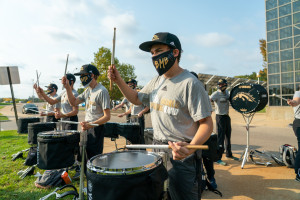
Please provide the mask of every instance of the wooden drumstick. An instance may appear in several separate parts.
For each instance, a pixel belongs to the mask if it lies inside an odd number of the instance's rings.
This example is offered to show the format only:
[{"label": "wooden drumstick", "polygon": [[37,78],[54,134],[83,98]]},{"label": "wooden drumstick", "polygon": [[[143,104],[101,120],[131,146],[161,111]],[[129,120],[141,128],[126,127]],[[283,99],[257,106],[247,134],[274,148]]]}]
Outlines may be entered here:
[{"label": "wooden drumstick", "polygon": [[[115,53],[115,47],[116,33],[116,29],[114,26],[113,44],[113,45],[111,57],[111,66],[114,66],[115,62],[114,63]],[[110,79],[110,91],[112,91],[112,82]]]},{"label": "wooden drumstick", "polygon": [[[141,144],[138,144],[134,145],[126,145],[125,148],[132,149],[171,149],[170,145],[147,145]],[[209,148],[208,145],[188,145],[184,146],[185,148],[192,149],[200,149],[207,150]]]},{"label": "wooden drumstick", "polygon": [[272,96],[275,97],[279,98],[283,100],[288,101],[288,99],[282,97],[277,95],[274,93],[273,92]]},{"label": "wooden drumstick", "polygon": [[[67,121],[59,120],[58,122],[64,123],[75,124],[80,124],[80,122],[71,121]],[[99,124],[94,124],[88,123],[89,125],[97,127],[95,126],[99,126]]]}]

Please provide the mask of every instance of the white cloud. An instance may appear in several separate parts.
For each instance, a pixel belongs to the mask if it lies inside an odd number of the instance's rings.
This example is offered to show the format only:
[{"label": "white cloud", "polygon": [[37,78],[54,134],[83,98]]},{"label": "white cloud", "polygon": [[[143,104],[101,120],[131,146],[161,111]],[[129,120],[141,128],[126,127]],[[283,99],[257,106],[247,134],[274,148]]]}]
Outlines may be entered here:
[{"label": "white cloud", "polygon": [[234,41],[234,39],[230,36],[228,35],[215,32],[213,32],[211,33],[201,34],[196,36],[196,43],[201,46],[208,47],[218,47],[231,45]]}]

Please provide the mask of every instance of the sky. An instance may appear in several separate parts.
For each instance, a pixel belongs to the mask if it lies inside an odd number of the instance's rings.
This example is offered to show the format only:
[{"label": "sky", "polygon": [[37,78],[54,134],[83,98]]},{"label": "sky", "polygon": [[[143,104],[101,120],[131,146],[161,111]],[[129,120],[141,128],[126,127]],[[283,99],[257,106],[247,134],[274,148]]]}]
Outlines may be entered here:
[{"label": "sky", "polygon": [[[36,71],[41,72],[40,85],[45,86],[51,83],[56,83],[60,94],[62,90],[60,79],[64,73],[67,55],[69,53],[68,73],[76,73],[82,65],[93,62],[95,53],[102,47],[112,49],[113,30],[116,26],[116,37],[115,56],[122,63],[134,65],[137,77],[138,85],[146,85],[157,73],[152,63],[151,54],[140,50],[139,45],[143,42],[152,40],[153,35],[158,32],[169,32],[177,35],[181,43],[183,51],[180,63],[182,68],[199,73],[233,77],[237,75],[251,74],[262,69],[262,58],[259,48],[259,39],[266,38],[265,15],[265,0],[216,0],[212,1],[204,0],[154,0],[150,1],[142,0],[30,0],[23,1],[18,0],[0,0],[0,66],[17,66],[21,83],[13,85],[14,94],[15,98],[27,98],[35,93],[32,86],[36,79]],[[0,97],[11,97],[10,85],[0,85]],[[76,89],[81,87],[79,77],[75,85]]]}]

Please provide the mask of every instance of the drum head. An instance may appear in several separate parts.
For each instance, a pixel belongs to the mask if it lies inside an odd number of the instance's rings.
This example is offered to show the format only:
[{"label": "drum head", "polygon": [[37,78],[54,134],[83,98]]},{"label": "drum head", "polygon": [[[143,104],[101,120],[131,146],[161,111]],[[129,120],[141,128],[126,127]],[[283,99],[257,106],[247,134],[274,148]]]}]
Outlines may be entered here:
[{"label": "drum head", "polygon": [[122,152],[117,152],[100,155],[95,156],[91,158],[87,165],[90,171],[102,174],[118,175],[127,174],[133,174],[149,170],[154,168],[162,163],[162,158],[158,155],[152,152],[136,151],[126,151]]},{"label": "drum head", "polygon": [[237,111],[244,114],[251,113],[258,111],[264,108],[268,102],[268,98],[266,89],[262,86],[257,84],[241,83],[233,88],[230,93],[230,102],[233,108]]}]

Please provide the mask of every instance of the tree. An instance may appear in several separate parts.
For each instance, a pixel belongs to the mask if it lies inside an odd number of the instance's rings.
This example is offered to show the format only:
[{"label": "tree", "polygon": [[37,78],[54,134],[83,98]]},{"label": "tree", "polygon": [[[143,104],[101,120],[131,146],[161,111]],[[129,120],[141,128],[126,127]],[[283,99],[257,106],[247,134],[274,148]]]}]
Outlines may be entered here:
[{"label": "tree", "polygon": [[85,88],[78,88],[77,91],[78,95],[79,95],[84,92]]},{"label": "tree", "polygon": [[[112,91],[110,91],[110,81],[107,76],[107,70],[109,65],[110,67],[111,63],[111,51],[107,48],[103,47],[99,48],[98,53],[94,53],[94,62],[91,63],[96,66],[100,72],[100,76],[99,76],[97,81],[102,83],[101,84],[108,89],[111,100],[115,100],[119,99],[123,96],[121,92],[116,85],[117,84],[113,84]],[[115,60],[115,65],[119,72],[121,76],[125,81],[131,78],[136,79],[136,74],[135,76],[134,69],[135,69],[133,65],[120,63],[118,59],[116,57]]]}]

